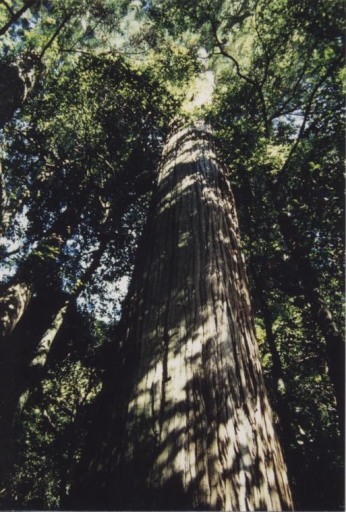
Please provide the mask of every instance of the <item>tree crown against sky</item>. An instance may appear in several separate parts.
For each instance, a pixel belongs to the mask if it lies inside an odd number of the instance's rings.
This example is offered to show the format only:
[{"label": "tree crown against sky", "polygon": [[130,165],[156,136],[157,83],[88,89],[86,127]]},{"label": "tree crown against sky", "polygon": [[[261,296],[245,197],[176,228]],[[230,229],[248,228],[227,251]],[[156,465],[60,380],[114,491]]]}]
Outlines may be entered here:
[{"label": "tree crown against sky", "polygon": [[[0,40],[1,207],[3,291],[19,271],[32,272],[33,298],[23,327],[32,339],[40,339],[50,324],[61,300],[69,299],[70,308],[56,337],[40,385],[34,388],[16,428],[16,465],[6,483],[6,501],[12,495],[16,505],[57,507],[69,483],[81,445],[77,435],[100,386],[119,312],[113,285],[131,273],[138,239],[147,213],[164,141],[177,119],[203,118],[212,127],[221,161],[225,166],[234,191],[247,264],[262,362],[298,505],[307,508],[340,507],[342,454],[339,445],[340,392],[338,400],[338,368],[333,366],[340,354],[336,333],[342,330],[342,251],[343,239],[341,166],[343,151],[342,97],[343,63],[343,15],[341,1],[322,1],[314,6],[309,0],[241,1],[125,1],[109,0],[16,1],[0,1]],[[200,94],[197,77],[204,73],[214,76],[213,101],[204,107],[186,108],[186,100]],[[32,465],[45,476],[46,490],[30,476]],[[66,439],[66,449],[57,455],[50,445]],[[99,257],[98,266],[89,277],[86,270]],[[66,224],[64,237],[53,229]],[[38,316],[46,319],[33,331]],[[291,429],[283,427],[288,417]],[[57,298],[48,305],[47,296]]]}]

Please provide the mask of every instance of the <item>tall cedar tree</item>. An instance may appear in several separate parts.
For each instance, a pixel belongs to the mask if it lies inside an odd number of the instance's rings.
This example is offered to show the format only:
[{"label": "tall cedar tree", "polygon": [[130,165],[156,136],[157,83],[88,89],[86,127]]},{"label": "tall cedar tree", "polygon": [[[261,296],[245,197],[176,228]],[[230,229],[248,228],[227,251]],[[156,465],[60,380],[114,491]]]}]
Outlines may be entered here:
[{"label": "tall cedar tree", "polygon": [[[96,429],[99,441],[94,452],[90,449],[71,495],[70,507],[84,508],[170,510],[188,509],[221,510],[279,510],[292,508],[292,501],[282,454],[275,432],[265,389],[254,332],[244,260],[241,253],[237,217],[232,195],[221,165],[216,159],[211,135],[201,123],[191,127],[177,130],[170,137],[165,147],[152,212],[145,232],[120,326],[120,367],[112,371],[101,395],[101,408],[108,404],[107,412],[98,410],[97,415],[101,420]],[[87,443],[95,443],[94,432]]]}]

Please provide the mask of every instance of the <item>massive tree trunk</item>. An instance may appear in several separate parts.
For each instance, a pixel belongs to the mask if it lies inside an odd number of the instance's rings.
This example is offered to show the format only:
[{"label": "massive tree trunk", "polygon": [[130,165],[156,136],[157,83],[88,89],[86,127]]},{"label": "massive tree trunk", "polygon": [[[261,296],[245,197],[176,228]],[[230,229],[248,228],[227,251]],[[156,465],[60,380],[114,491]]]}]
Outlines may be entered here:
[{"label": "massive tree trunk", "polygon": [[273,510],[290,509],[292,505],[284,461],[275,432],[263,380],[254,333],[244,262],[240,250],[238,227],[233,198],[222,169],[215,156],[210,135],[202,125],[178,131],[171,136],[165,149],[152,212],[142,243],[120,326],[121,343],[119,368],[108,377],[99,401],[109,404],[108,416],[98,411],[99,443],[93,454],[90,445],[96,438],[88,440],[89,458],[71,494],[69,505],[76,508],[135,509]]}]

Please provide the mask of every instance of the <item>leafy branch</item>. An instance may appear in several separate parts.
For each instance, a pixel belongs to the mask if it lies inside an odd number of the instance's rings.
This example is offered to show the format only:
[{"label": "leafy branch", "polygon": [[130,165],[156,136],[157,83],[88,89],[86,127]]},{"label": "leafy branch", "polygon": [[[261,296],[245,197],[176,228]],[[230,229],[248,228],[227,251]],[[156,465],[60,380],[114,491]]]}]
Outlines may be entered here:
[{"label": "leafy branch", "polygon": [[260,83],[255,79],[253,79],[246,75],[241,71],[239,63],[235,57],[232,54],[225,50],[224,43],[220,39],[217,33],[218,28],[214,19],[211,15],[208,15],[214,39],[220,52],[223,56],[231,60],[235,67],[236,71],[238,77],[243,80],[254,88],[258,94],[261,106],[264,127],[266,136],[269,137],[269,125],[266,102],[264,97],[263,90]]},{"label": "leafy branch", "polygon": [[[7,23],[2,27],[0,29],[0,36],[4,35],[10,29],[13,24],[17,22],[22,15],[31,7],[36,3],[39,1],[37,0],[27,0],[22,7],[17,12],[13,13],[11,17]],[[3,0],[2,2],[5,6],[7,5]]]}]

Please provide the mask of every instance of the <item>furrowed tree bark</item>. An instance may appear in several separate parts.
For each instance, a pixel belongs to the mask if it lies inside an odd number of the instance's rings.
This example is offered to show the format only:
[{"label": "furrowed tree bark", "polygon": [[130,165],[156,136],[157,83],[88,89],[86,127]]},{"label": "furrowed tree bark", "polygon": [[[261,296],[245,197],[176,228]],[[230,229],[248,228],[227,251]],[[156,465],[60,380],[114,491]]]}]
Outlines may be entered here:
[{"label": "furrowed tree bark", "polygon": [[221,166],[216,159],[210,134],[201,124],[180,130],[171,136],[165,148],[152,212],[143,238],[119,330],[121,342],[117,368],[108,374],[99,402],[104,408],[98,409],[97,442],[91,435],[87,445],[88,453],[66,506],[73,508],[87,509],[190,510],[279,510],[292,508],[292,501],[282,454],[275,432],[263,380],[253,326],[244,261],[240,249],[238,225],[233,198]]}]

